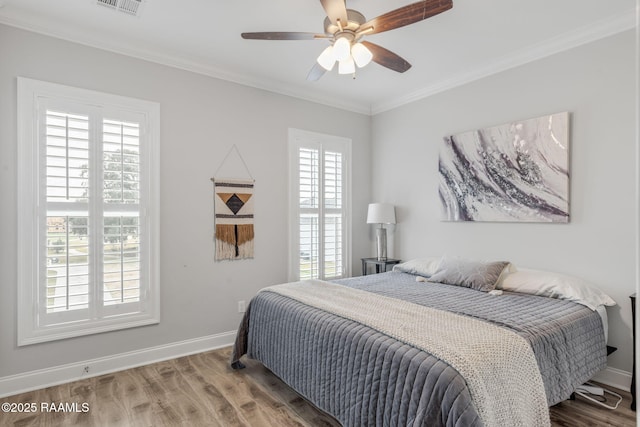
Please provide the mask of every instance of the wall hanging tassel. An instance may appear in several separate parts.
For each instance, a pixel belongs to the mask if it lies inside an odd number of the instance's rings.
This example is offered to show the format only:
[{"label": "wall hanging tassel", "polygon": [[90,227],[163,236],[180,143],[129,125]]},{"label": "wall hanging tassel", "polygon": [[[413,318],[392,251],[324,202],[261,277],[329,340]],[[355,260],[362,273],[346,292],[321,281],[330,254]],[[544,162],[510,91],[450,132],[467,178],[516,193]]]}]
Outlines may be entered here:
[{"label": "wall hanging tassel", "polygon": [[253,194],[255,181],[251,175],[245,162],[235,144],[234,144],[227,154],[216,172],[217,173],[227,160],[230,154],[235,150],[251,179],[227,179],[211,178],[214,184],[215,238],[216,244],[215,261],[254,258],[254,213]]}]

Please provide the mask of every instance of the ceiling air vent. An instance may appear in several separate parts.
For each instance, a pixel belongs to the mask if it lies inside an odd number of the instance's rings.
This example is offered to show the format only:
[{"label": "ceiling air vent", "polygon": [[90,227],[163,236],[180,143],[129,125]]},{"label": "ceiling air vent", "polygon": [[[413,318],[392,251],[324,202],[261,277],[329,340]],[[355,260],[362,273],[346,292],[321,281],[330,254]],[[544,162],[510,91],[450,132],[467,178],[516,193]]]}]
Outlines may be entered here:
[{"label": "ceiling air vent", "polygon": [[97,4],[134,16],[139,16],[143,0],[97,0]]}]

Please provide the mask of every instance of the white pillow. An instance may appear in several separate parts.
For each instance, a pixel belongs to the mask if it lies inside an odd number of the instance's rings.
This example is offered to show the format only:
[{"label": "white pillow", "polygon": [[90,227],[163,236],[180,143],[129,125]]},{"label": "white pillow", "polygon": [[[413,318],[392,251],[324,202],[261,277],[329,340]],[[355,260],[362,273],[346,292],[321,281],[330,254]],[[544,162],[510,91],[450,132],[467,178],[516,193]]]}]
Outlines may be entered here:
[{"label": "white pillow", "polygon": [[497,289],[543,296],[572,301],[586,306],[595,311],[599,305],[612,306],[617,303],[610,297],[601,291],[594,285],[577,277],[551,272],[521,268],[516,270],[512,268],[511,272],[504,275],[496,287]]},{"label": "white pillow", "polygon": [[421,276],[425,277],[429,277],[433,275],[436,271],[440,265],[441,257],[426,257],[428,258],[416,259],[410,260],[403,263],[398,264],[393,267],[392,271],[398,271]]}]

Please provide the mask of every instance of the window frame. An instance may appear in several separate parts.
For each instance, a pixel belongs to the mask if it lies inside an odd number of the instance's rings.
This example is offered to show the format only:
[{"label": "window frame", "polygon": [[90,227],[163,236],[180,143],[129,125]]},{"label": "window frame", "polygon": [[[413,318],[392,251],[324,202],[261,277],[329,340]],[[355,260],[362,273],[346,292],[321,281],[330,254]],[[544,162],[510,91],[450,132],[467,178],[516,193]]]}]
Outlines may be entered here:
[{"label": "window frame", "polygon": [[[291,128],[289,132],[289,243],[288,270],[288,280],[293,281],[300,280],[299,272],[300,260],[300,233],[299,224],[302,211],[299,198],[300,190],[299,149],[304,148],[318,149],[322,153],[326,151],[334,151],[339,152],[344,156],[343,161],[342,212],[343,229],[342,234],[342,273],[340,277],[350,277],[352,272],[351,259],[352,229],[351,222],[352,200],[351,182],[352,166],[352,141],[348,138]],[[321,240],[318,251],[320,271],[324,271],[324,242]],[[319,198],[319,219],[325,214],[324,198],[322,194]],[[324,154],[321,154],[318,159],[322,169],[324,169]],[[318,224],[318,228],[324,234],[324,220]],[[321,176],[320,191],[323,195],[323,184],[325,177]],[[325,280],[321,275],[320,279]]]},{"label": "window frame", "polygon": [[[17,345],[21,346],[62,339],[158,323],[160,319],[160,247],[159,243],[160,205],[160,107],[158,103],[20,77],[17,80],[18,160],[17,199],[18,239],[17,251],[18,267],[17,294]],[[41,120],[48,106],[61,107],[67,105],[72,112],[86,111],[92,120],[140,118],[140,144],[141,192],[145,198],[136,210],[142,220],[141,231],[146,237],[140,256],[141,281],[144,275],[144,286],[141,282],[139,303],[123,303],[119,309],[102,304],[102,279],[89,288],[90,299],[87,315],[80,319],[73,317],[55,324],[46,319],[57,317],[41,313],[42,305],[46,303],[41,283],[44,274],[46,284],[46,251],[42,254],[41,244],[46,228],[47,205],[43,191],[46,187],[46,157],[41,139],[43,124]],[[90,148],[89,168],[92,175],[102,171],[101,148]],[[91,221],[100,220],[107,211],[97,207],[101,201],[94,195],[88,203],[88,214]],[[88,273],[98,277],[92,270],[101,271],[101,251],[94,242],[91,250],[94,258]],[[89,142],[101,146],[101,126],[90,128]],[[97,184],[94,179],[88,190],[95,193]],[[137,309],[132,311],[133,304],[137,304]]]}]

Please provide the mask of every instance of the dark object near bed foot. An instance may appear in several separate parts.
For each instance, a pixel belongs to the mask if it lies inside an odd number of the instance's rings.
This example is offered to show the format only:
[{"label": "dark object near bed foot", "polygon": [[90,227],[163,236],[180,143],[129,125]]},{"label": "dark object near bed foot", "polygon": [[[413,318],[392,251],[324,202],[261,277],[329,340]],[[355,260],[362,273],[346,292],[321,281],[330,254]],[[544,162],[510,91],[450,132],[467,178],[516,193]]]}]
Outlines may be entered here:
[{"label": "dark object near bed foot", "polygon": [[242,362],[238,361],[231,363],[231,365],[232,369],[236,370],[243,369],[246,367]]}]

